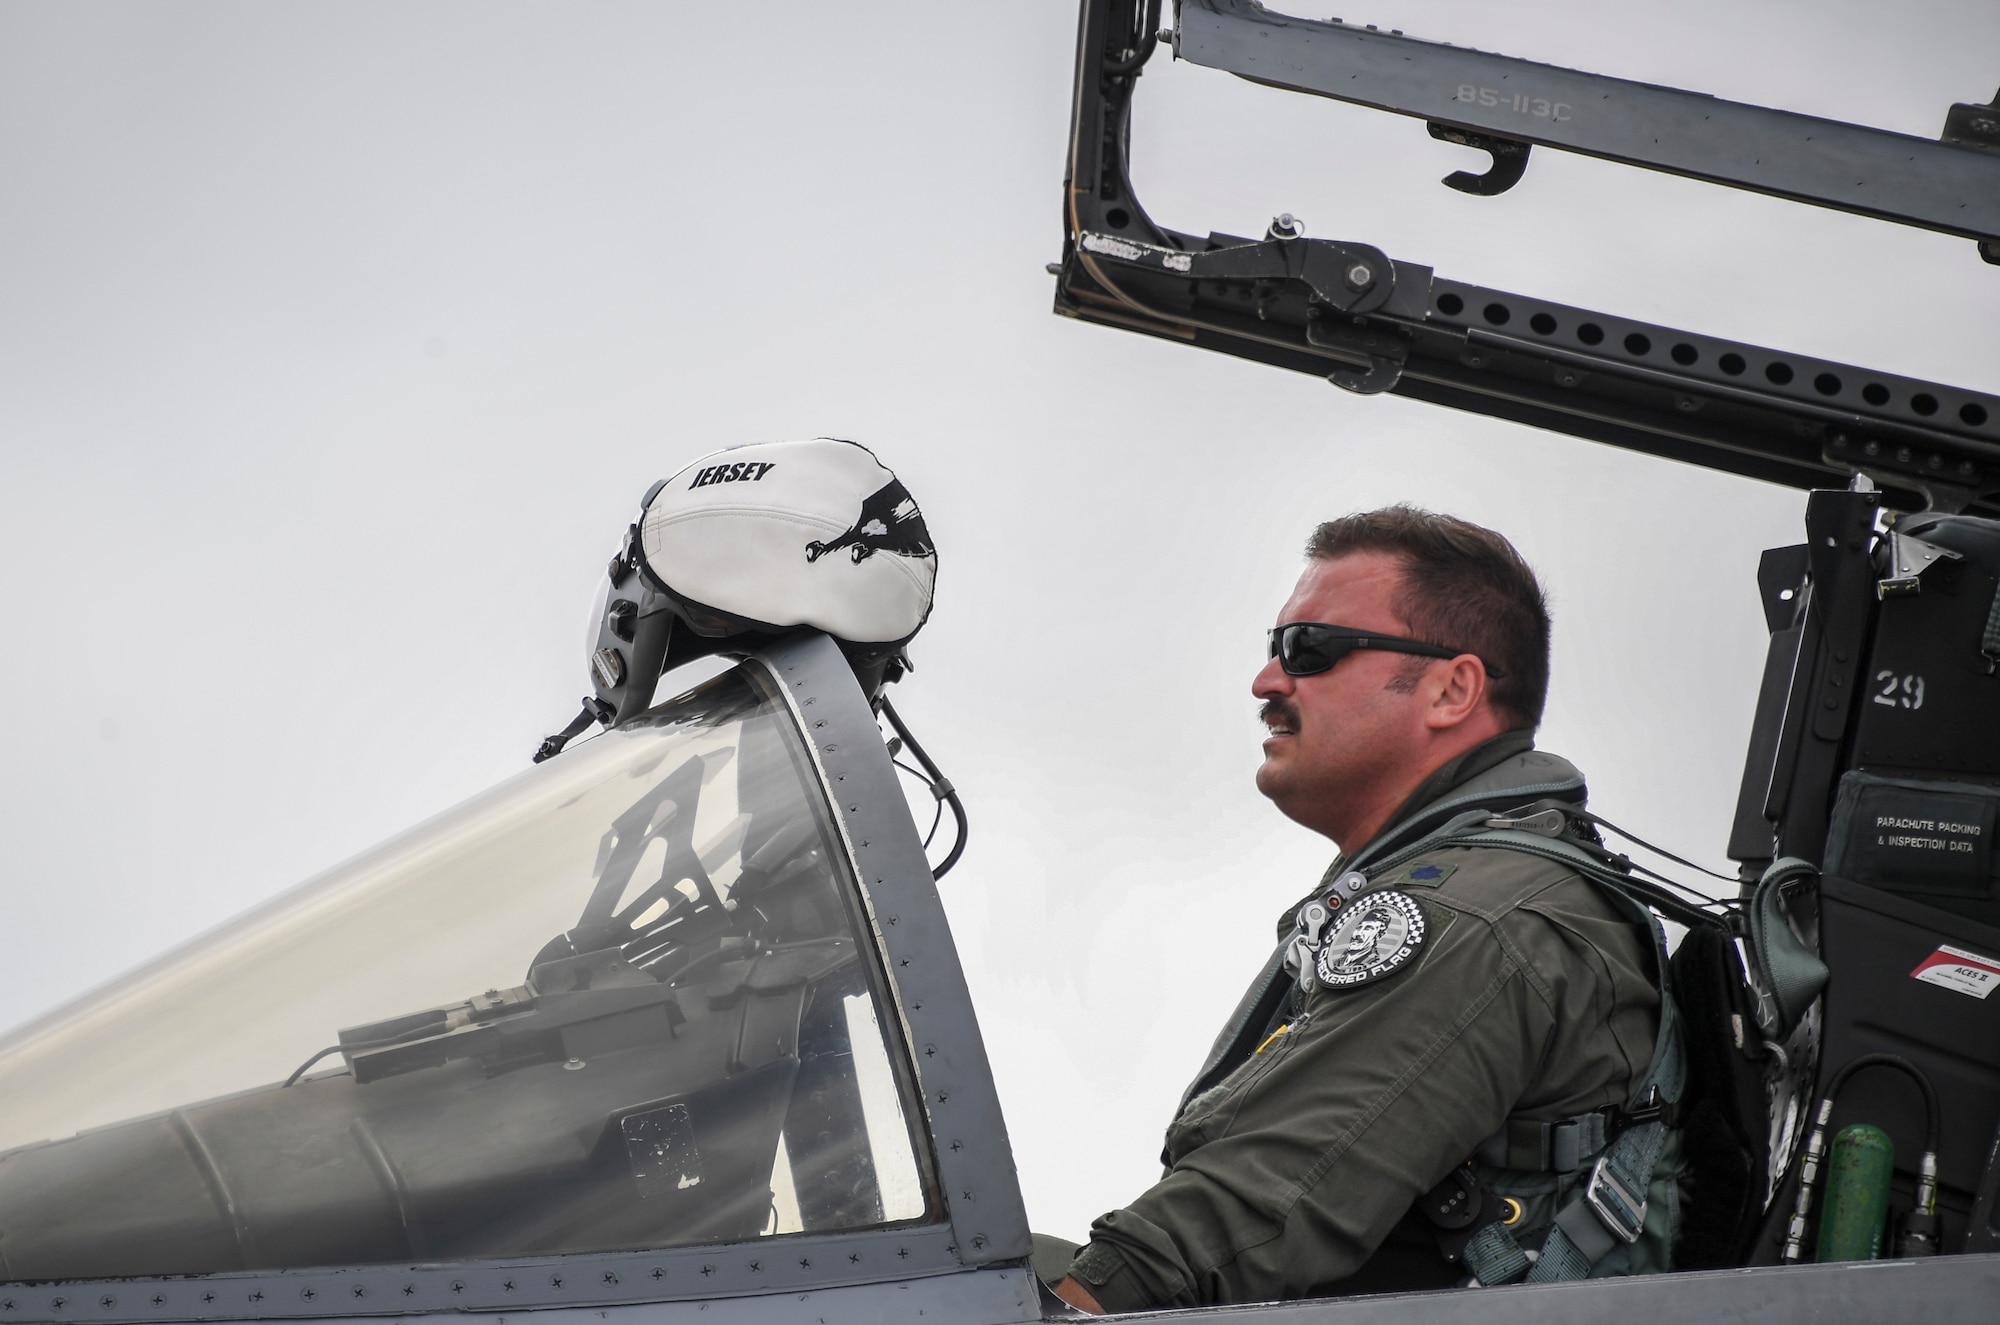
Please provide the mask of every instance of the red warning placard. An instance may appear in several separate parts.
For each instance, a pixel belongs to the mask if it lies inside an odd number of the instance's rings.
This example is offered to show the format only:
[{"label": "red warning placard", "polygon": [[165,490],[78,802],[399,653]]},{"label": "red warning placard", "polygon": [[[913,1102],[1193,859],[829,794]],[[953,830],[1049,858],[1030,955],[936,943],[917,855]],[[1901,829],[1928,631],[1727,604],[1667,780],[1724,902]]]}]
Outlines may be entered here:
[{"label": "red warning placard", "polygon": [[1911,973],[1912,978],[1984,1000],[2000,984],[2000,960],[1942,944]]}]

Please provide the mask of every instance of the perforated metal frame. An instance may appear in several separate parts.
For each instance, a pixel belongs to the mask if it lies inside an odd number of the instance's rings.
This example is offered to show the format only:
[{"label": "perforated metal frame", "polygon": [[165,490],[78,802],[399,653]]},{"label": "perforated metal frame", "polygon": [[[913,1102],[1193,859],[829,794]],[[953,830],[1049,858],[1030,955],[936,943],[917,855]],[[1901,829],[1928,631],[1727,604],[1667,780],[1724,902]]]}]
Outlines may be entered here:
[{"label": "perforated metal frame", "polygon": [[[800,631],[747,661],[769,675],[798,724],[843,840],[894,1003],[889,1051],[904,1060],[924,1103],[916,1140],[927,1147],[943,1222],[647,1251],[210,1274],[192,1277],[0,1284],[0,1323],[304,1319],[669,1303],[773,1295],[753,1313],[757,1319],[912,1318],[942,1314],[969,1320],[1027,1319],[1038,1314],[1032,1278],[1017,1265],[998,1274],[969,1272],[1020,1262],[1031,1250],[1026,1216],[988,1063],[933,877],[874,715],[839,647],[821,633]],[[878,1300],[838,1289],[925,1280],[922,1293],[886,1287]]]}]

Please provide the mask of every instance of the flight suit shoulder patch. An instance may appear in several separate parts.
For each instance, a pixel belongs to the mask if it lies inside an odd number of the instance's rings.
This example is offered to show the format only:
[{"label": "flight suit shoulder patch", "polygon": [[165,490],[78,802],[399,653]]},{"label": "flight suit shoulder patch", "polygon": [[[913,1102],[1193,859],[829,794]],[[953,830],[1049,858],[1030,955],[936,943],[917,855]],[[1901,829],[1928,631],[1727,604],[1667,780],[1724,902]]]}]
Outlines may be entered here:
[{"label": "flight suit shoulder patch", "polygon": [[1443,884],[1457,869],[1457,865],[1436,863],[1423,863],[1412,866],[1394,881],[1398,887],[1413,887],[1436,888]]},{"label": "flight suit shoulder patch", "polygon": [[1320,983],[1332,990],[1350,989],[1392,976],[1416,960],[1428,937],[1430,925],[1423,907],[1413,898],[1399,891],[1385,889],[1367,893],[1355,899],[1341,914],[1318,951],[1314,969]]}]

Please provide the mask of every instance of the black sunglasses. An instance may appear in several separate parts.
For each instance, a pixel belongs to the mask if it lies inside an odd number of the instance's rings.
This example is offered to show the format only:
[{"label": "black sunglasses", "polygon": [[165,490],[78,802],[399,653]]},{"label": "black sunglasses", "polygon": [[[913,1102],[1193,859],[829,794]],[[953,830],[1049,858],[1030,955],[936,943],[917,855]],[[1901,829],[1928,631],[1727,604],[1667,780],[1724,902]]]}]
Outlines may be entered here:
[{"label": "black sunglasses", "polygon": [[[1278,659],[1284,671],[1291,676],[1306,676],[1328,671],[1355,650],[1367,648],[1448,659],[1460,656],[1467,651],[1451,649],[1415,640],[1316,622],[1291,622],[1268,631],[1270,657]],[[1502,679],[1507,673],[1481,660],[1490,679]]]}]

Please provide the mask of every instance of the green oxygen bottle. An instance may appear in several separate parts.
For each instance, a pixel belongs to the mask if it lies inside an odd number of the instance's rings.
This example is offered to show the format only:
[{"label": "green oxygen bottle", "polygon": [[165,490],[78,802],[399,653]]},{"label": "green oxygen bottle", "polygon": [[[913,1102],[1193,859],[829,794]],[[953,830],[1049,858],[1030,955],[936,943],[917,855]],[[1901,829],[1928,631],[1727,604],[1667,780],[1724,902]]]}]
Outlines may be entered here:
[{"label": "green oxygen bottle", "polygon": [[1853,1124],[1838,1132],[1831,1149],[1815,1257],[1819,1263],[1878,1259],[1881,1253],[1894,1159],[1893,1142],[1883,1130],[1868,1124]]}]

